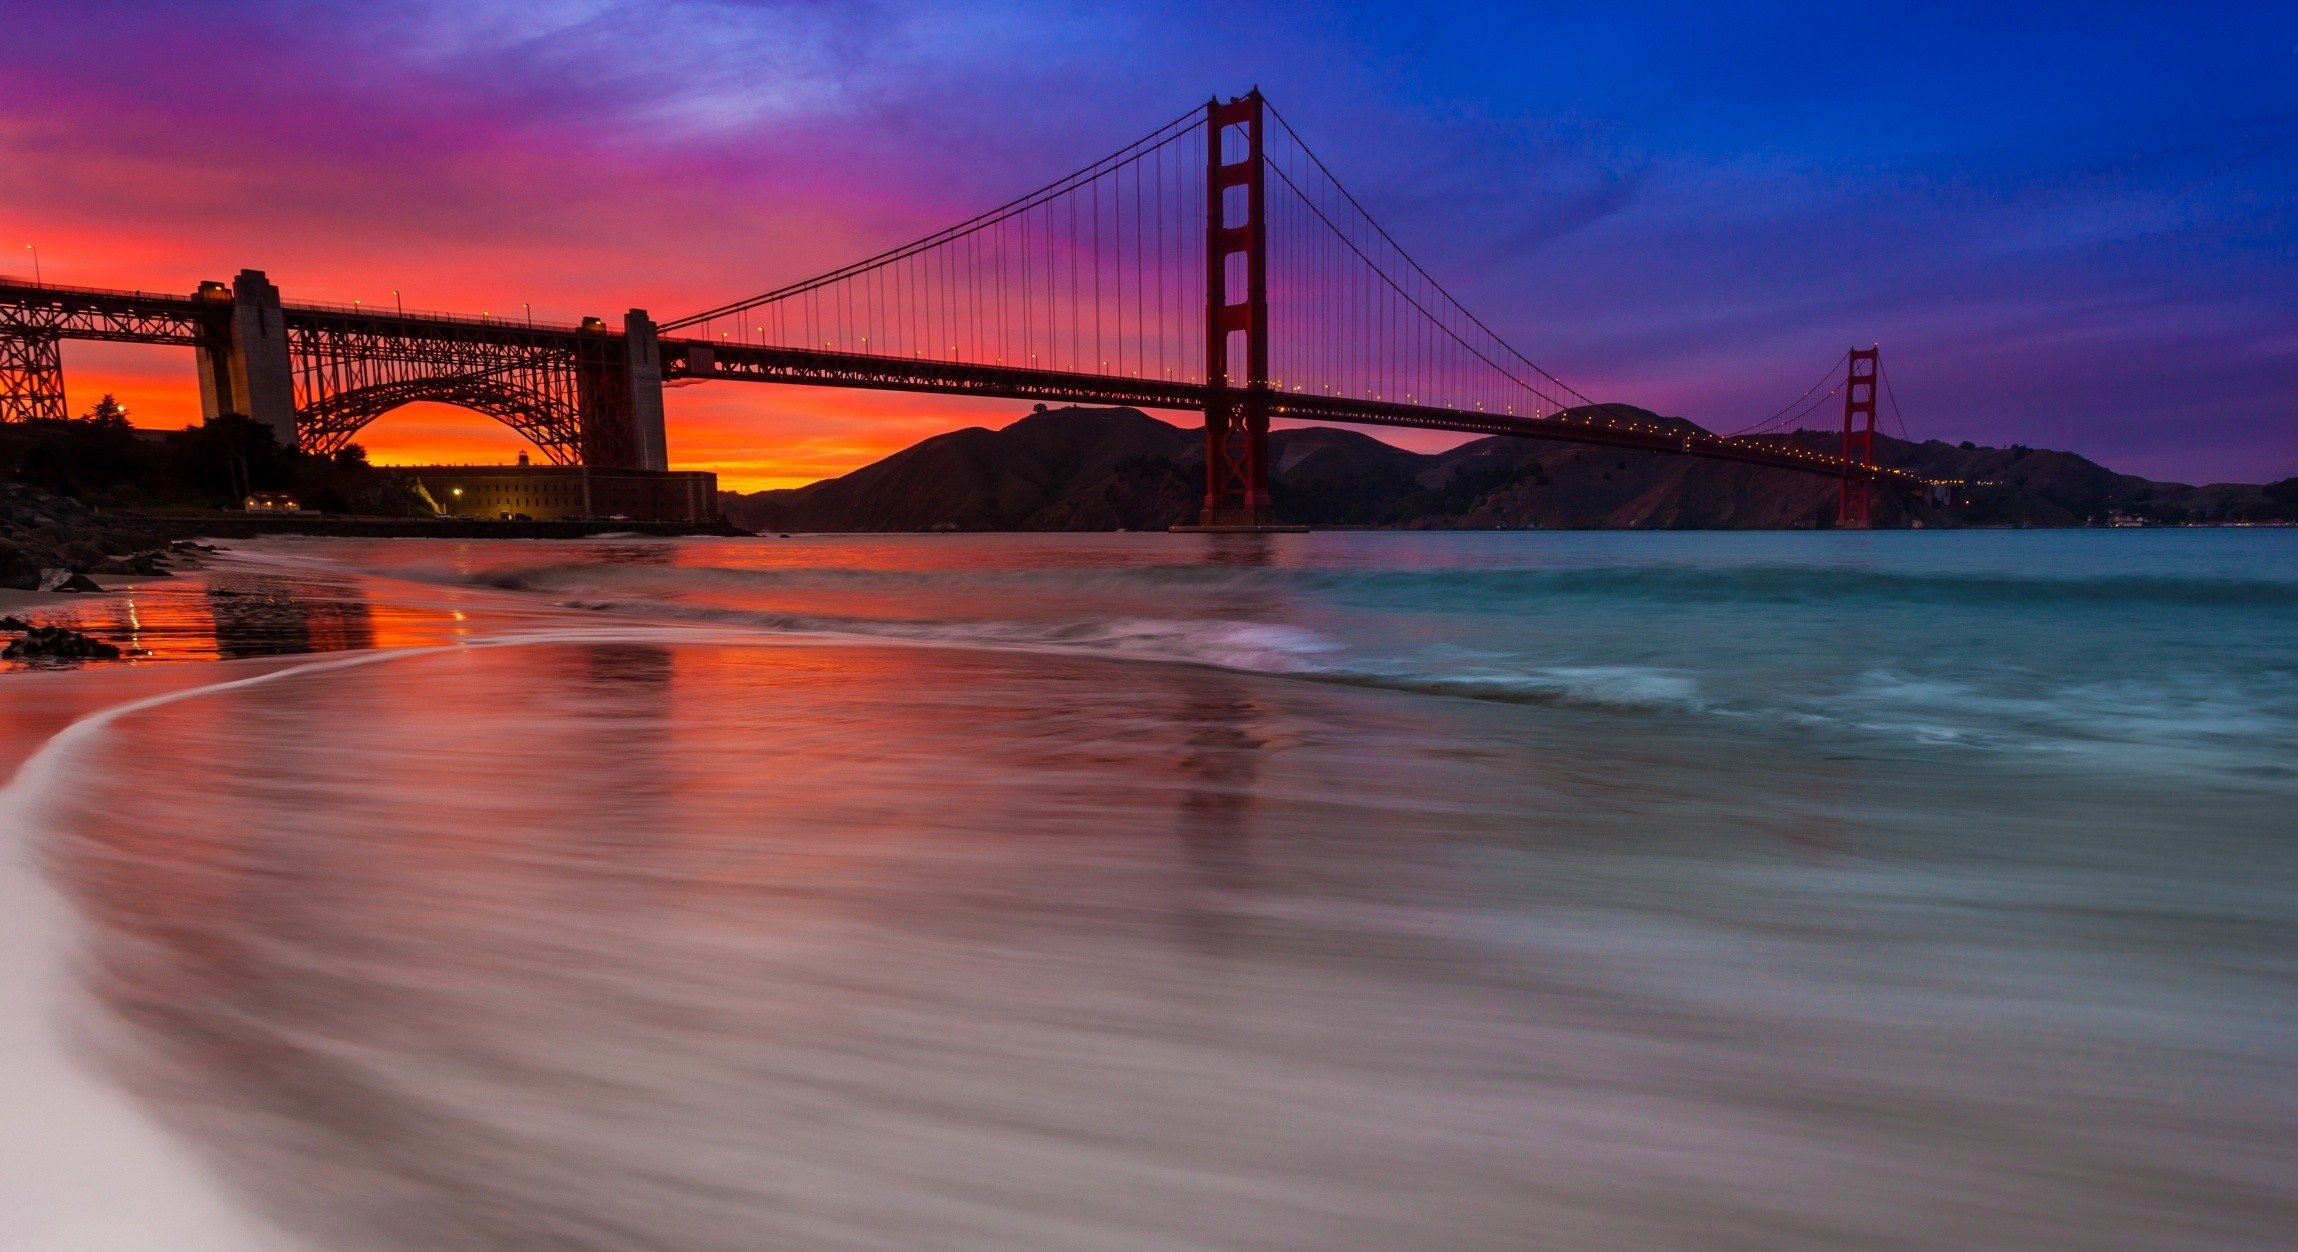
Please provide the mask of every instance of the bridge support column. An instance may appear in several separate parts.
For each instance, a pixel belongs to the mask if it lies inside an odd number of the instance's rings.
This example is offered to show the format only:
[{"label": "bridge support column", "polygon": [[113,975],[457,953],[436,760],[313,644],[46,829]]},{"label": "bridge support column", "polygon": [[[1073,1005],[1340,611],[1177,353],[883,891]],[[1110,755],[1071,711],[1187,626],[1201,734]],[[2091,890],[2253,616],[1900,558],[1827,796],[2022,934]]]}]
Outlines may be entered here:
[{"label": "bridge support column", "polygon": [[0,334],[0,421],[64,420],[67,414],[59,341],[55,336],[34,334]]},{"label": "bridge support column", "polygon": [[1207,414],[1208,489],[1198,522],[1201,527],[1262,529],[1275,524],[1267,483],[1268,398],[1248,392],[1231,392],[1226,398],[1209,403]]},{"label": "bridge support column", "polygon": [[[1843,459],[1872,466],[1879,364],[1879,344],[1866,350],[1852,349],[1848,358],[1843,427]],[[1841,478],[1837,526],[1841,528],[1868,528],[1871,523],[1872,480],[1854,477]]]},{"label": "bridge support column", "polygon": [[292,369],[279,291],[261,270],[244,270],[233,280],[230,316],[210,341],[197,349],[203,417],[211,419],[228,414],[245,416],[272,427],[282,448],[299,448]]},{"label": "bridge support column", "polygon": [[577,406],[580,415],[580,463],[598,467],[667,470],[662,394],[662,373],[658,332],[645,310],[633,309],[626,314],[622,335],[616,336],[602,319],[585,318],[576,366]]},{"label": "bridge support column", "polygon": [[[1269,387],[1266,206],[1263,155],[1264,100],[1257,89],[1241,99],[1208,102],[1207,161],[1207,488],[1199,524],[1204,527],[1254,529],[1275,524],[1267,481],[1267,433],[1272,396]],[[1243,299],[1231,300],[1231,257],[1242,256]],[[1233,384],[1235,367],[1243,366],[1242,388]],[[1231,142],[1243,148],[1235,160],[1228,159]]]},{"label": "bridge support column", "polygon": [[660,349],[657,330],[645,310],[632,309],[625,315],[625,372],[634,437],[635,466],[645,470],[667,471],[667,458]]},{"label": "bridge support column", "polygon": [[626,356],[625,337],[613,335],[603,318],[584,318],[576,363],[576,394],[579,429],[578,463],[589,465],[611,465],[630,428],[631,393],[624,369]]},{"label": "bridge support column", "polygon": [[228,327],[219,327],[211,339],[195,347],[203,419],[210,420],[228,413],[241,413],[244,407],[233,387],[232,355]]}]

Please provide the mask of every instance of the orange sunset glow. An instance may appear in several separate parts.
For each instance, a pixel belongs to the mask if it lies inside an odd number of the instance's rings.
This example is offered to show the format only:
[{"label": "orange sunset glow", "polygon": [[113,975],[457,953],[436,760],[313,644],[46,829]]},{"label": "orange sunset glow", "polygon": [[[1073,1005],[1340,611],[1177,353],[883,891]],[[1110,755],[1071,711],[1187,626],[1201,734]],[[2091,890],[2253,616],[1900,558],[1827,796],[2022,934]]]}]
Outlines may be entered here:
[{"label": "orange sunset glow", "polygon": [[[671,458],[677,468],[715,471],[722,489],[741,492],[797,486],[850,471],[938,433],[970,426],[1002,426],[1030,411],[1023,402],[817,388],[717,384],[669,389],[666,396]],[[190,349],[76,342],[65,346],[67,399],[74,412],[85,412],[103,394],[113,395],[129,408],[132,424],[145,429],[177,429],[200,421],[200,402]],[[510,464],[522,450],[540,461],[540,451],[511,428],[481,414],[439,404],[416,403],[391,412],[361,431],[358,440],[376,464]]]},{"label": "orange sunset glow", "polygon": [[713,0],[17,0],[0,52],[0,1252],[479,1252],[484,1249],[1408,1252],[1883,1249],[2265,1250],[2298,1228],[2298,629],[2298,6],[1634,5]]},{"label": "orange sunset glow", "polygon": [[[670,457],[675,468],[714,471],[722,490],[744,492],[799,486],[849,472],[935,435],[971,426],[1002,427],[1030,412],[1027,402],[831,388],[714,383],[669,388],[665,395]],[[178,429],[201,420],[193,353],[187,348],[72,342],[65,344],[67,400],[74,412],[85,412],[105,393],[127,405],[132,425],[148,429]],[[509,464],[523,451],[539,461],[541,452],[511,428],[476,412],[433,403],[416,403],[391,412],[361,431],[358,440],[375,464]],[[1376,438],[1419,451],[1438,451],[1472,437],[1439,431],[1381,431]],[[1194,427],[1191,414],[1156,413],[1163,420]]]}]

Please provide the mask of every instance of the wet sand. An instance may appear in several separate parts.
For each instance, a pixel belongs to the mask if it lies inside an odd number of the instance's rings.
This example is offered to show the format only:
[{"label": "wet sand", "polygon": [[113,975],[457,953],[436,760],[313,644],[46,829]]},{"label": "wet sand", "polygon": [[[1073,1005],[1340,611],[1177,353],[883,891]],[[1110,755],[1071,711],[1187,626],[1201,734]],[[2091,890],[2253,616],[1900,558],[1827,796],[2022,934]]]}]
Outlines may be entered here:
[{"label": "wet sand", "polygon": [[[178,676],[304,669],[124,715],[13,795],[84,940],[75,979],[83,1053],[189,1147],[222,1204],[322,1248],[1431,1248],[2271,1248],[2298,1217],[2290,1049],[2298,888],[2289,843],[2281,583],[2242,572],[2076,571],[2080,551],[1942,560],[1934,549],[1815,570],[1788,539],[1686,562],[1596,540],[1371,537],[1239,549],[1108,539],[270,549],[136,610],[156,654],[244,659],[0,677],[38,695],[5,734],[20,744],[91,698]],[[1780,644],[1792,628],[1861,648],[1837,669]]]}]

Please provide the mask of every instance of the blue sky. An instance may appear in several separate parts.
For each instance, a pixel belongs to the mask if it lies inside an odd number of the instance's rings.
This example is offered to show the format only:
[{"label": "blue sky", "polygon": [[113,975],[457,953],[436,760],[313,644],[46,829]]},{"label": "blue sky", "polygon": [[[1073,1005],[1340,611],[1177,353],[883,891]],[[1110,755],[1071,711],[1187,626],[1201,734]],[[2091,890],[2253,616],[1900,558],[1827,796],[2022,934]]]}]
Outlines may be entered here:
[{"label": "blue sky", "polygon": [[934,228],[1062,172],[1206,98],[1260,85],[1385,224],[1520,350],[1586,391],[1732,429],[1786,404],[1847,346],[1877,341],[1915,435],[2073,448],[2126,471],[2197,481],[2298,475],[2298,6],[2159,7],[1340,5],[487,4],[65,5],[5,0],[0,15],[19,35],[0,54],[1,227],[46,241],[60,281],[150,286],[265,264],[306,299],[419,286],[431,308],[522,297],[588,311],[691,309],[764,288]]}]

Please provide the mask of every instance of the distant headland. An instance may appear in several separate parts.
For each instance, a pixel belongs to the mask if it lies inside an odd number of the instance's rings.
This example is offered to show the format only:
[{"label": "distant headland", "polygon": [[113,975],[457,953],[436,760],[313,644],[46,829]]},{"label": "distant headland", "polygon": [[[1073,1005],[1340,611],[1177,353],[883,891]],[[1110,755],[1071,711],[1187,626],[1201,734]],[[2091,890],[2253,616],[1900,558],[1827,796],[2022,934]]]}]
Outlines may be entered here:
[{"label": "distant headland", "polygon": [[[1270,433],[1271,492],[1280,518],[1313,526],[1421,529],[1790,529],[1833,526],[1837,492],[1833,478],[1732,462],[1503,436],[1483,438],[1437,454],[1412,453],[1351,430],[1311,427]],[[1196,519],[1203,488],[1204,436],[1128,408],[1041,408],[1001,430],[973,428],[938,435],[851,473],[799,488],[720,495],[721,512],[737,526],[766,531],[968,531],[1157,530]],[[1877,528],[2054,527],[2298,523],[2298,477],[2271,484],[2184,485],[2119,474],[2069,451],[1899,440],[1877,435],[1875,461],[1949,483],[1921,497],[1883,490],[1876,499]],[[1832,452],[1837,434],[1807,430],[1787,437]],[[1612,405],[1640,422],[1692,425],[1625,405]]]}]

